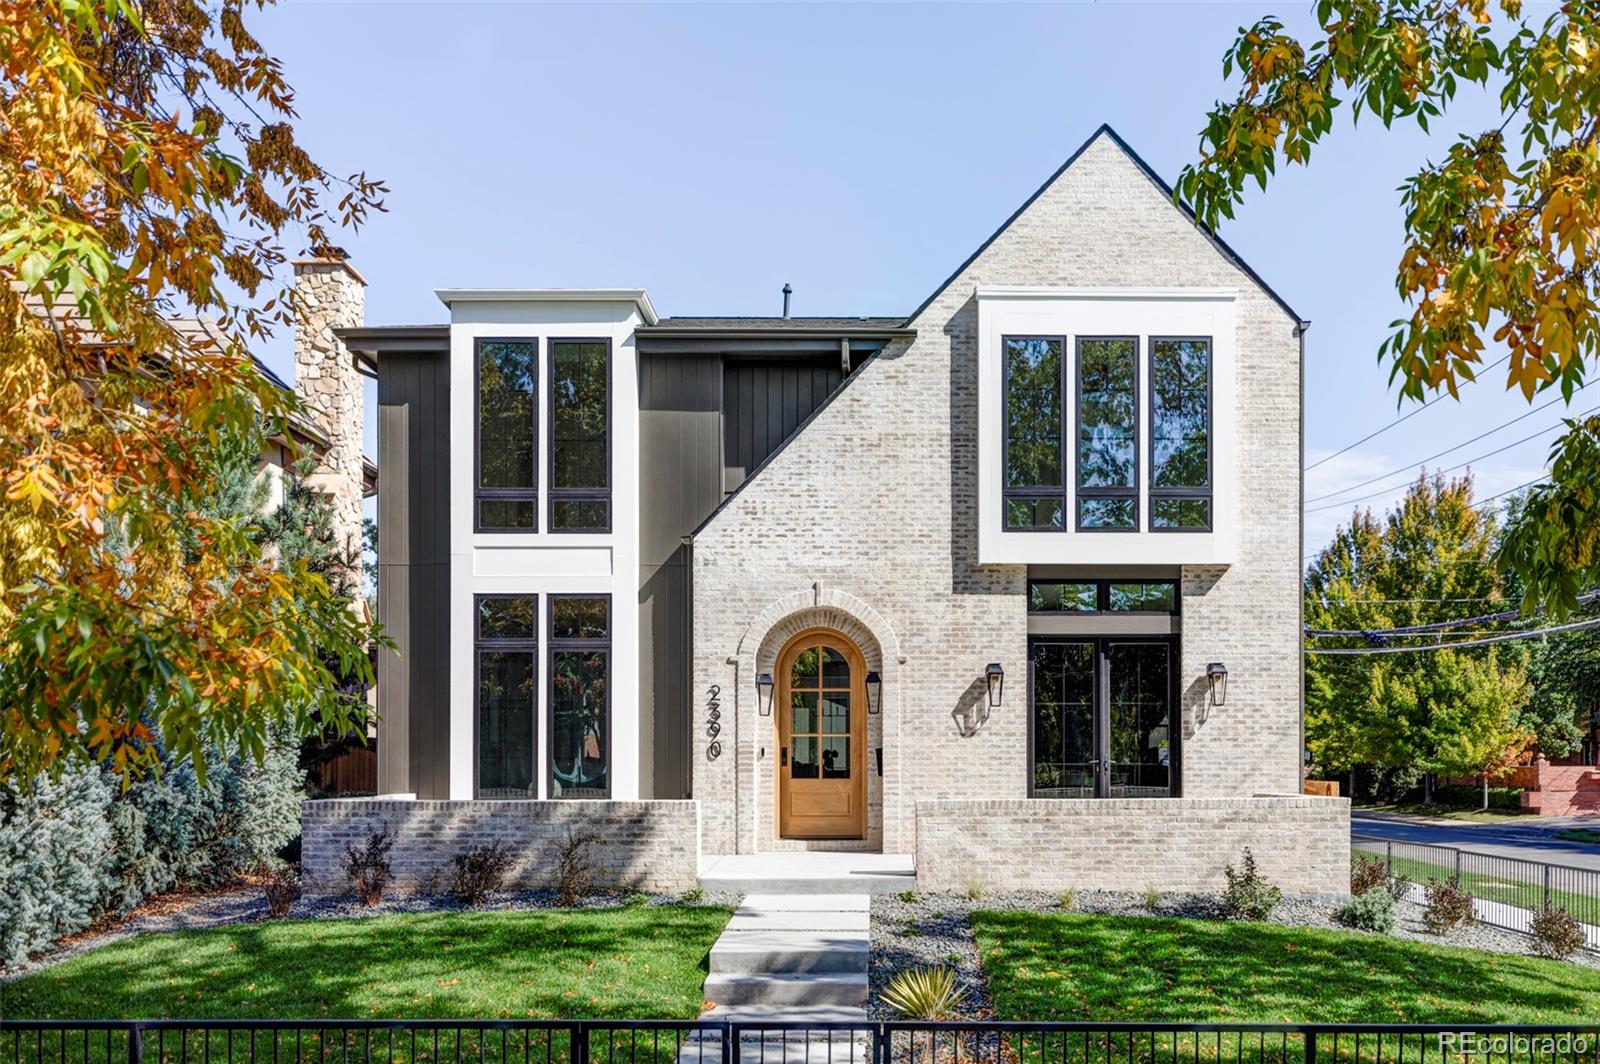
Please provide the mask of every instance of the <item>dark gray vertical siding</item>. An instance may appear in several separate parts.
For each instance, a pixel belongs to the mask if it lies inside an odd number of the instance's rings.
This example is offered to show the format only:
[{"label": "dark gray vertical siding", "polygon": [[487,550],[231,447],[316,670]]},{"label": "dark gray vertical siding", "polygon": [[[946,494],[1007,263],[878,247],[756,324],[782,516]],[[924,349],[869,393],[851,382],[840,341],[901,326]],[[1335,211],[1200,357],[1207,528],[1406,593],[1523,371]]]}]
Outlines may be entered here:
[{"label": "dark gray vertical siding", "polygon": [[379,469],[379,620],[397,644],[397,653],[379,652],[379,791],[385,793],[415,792],[420,799],[448,797],[449,745],[449,490],[448,355],[443,347],[437,352],[380,354],[378,361]]},{"label": "dark gray vertical siding", "polygon": [[724,387],[726,398],[722,430],[725,460],[724,489],[730,493],[793,434],[798,427],[839,386],[842,375],[837,357],[800,360],[730,360],[726,363]]},{"label": "dark gray vertical siding", "polygon": [[688,552],[682,540],[721,502],[722,439],[721,435],[722,365],[719,355],[642,356],[639,361],[640,429],[640,702],[641,748],[651,751],[651,761],[643,768],[650,785],[646,797],[679,798],[690,794],[691,708],[689,668],[692,597]]}]

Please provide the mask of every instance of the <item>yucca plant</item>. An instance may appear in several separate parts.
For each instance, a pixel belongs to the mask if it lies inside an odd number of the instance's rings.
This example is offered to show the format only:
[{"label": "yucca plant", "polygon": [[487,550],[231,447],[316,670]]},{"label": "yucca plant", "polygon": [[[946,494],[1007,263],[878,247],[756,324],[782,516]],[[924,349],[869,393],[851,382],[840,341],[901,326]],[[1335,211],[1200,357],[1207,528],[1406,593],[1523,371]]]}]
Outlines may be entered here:
[{"label": "yucca plant", "polygon": [[903,1017],[928,1021],[951,1019],[967,997],[967,992],[959,987],[955,970],[943,964],[909,970],[896,975],[888,984],[882,995],[883,1001]]}]

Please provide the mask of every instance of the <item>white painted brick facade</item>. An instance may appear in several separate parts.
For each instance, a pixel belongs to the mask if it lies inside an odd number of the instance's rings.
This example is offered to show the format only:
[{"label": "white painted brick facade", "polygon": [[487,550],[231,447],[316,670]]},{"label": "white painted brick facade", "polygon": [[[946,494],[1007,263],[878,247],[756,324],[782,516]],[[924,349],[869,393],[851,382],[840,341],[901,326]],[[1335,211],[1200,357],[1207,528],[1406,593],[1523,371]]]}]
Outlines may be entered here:
[{"label": "white painted brick facade", "polygon": [[919,890],[953,890],[977,883],[987,889],[1110,890],[1218,891],[1225,886],[1224,867],[1241,865],[1243,849],[1250,848],[1262,873],[1288,894],[1345,894],[1349,881],[1349,804],[1343,799],[1307,797],[1221,799],[1117,799],[1098,801],[966,801],[917,803],[916,871]]},{"label": "white painted brick facade", "polygon": [[498,841],[510,848],[515,856],[506,880],[509,890],[549,886],[555,866],[555,847],[570,826],[576,832],[595,832],[602,838],[592,851],[601,885],[622,889],[664,892],[689,890],[697,884],[698,834],[697,802],[689,801],[429,801],[374,799],[336,799],[305,802],[303,809],[302,877],[308,893],[341,893],[351,889],[340,859],[349,846],[363,847],[371,834],[387,827],[395,839],[391,855],[394,889],[399,893],[448,889],[454,855]]},{"label": "white painted brick facade", "polygon": [[[883,778],[870,777],[875,788],[873,849],[924,851],[915,822],[923,802],[1025,798],[1027,745],[1025,567],[976,564],[976,286],[1058,286],[1221,287],[1237,289],[1237,409],[1218,409],[1215,416],[1237,419],[1237,497],[1216,504],[1237,507],[1238,548],[1232,566],[1184,570],[1180,694],[1184,711],[1183,792],[1191,799],[1298,793],[1300,757],[1299,549],[1300,451],[1299,347],[1293,318],[1198,230],[1108,137],[1101,135],[914,320],[917,339],[892,345],[858,372],[822,411],[694,538],[694,675],[697,697],[719,685],[725,739],[737,756],[695,761],[693,784],[707,853],[780,848],[772,830],[775,723],[756,714],[754,675],[769,669],[782,639],[768,639],[771,629],[793,630],[833,603],[859,621],[861,649],[885,671],[884,709],[871,745],[883,745]],[[1007,670],[1005,702],[975,735],[963,738],[954,718],[984,698],[983,667],[995,660]],[[1226,662],[1230,676],[1225,707],[1208,707],[1204,671],[1208,661]],[[1093,824],[1109,832],[1110,818],[1142,815],[1126,805],[1101,803]],[[1292,846],[1291,835],[1263,841]]]}]

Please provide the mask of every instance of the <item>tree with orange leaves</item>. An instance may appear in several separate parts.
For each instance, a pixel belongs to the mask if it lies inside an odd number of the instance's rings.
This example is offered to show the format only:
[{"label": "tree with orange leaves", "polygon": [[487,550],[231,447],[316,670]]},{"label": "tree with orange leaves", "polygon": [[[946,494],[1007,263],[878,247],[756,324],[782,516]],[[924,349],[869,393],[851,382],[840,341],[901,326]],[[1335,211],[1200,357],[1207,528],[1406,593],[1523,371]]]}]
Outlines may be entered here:
[{"label": "tree with orange leaves", "polygon": [[[320,247],[334,227],[358,225],[382,204],[383,186],[361,175],[332,179],[295,142],[293,96],[276,62],[246,30],[242,0],[12,0],[0,8],[0,493],[0,777],[23,781],[75,759],[99,760],[127,778],[157,763],[152,737],[202,770],[207,747],[261,754],[275,727],[350,726],[365,710],[338,693],[334,670],[370,679],[370,629],[324,579],[301,564],[279,564],[248,525],[206,506],[227,448],[257,446],[294,402],[258,375],[246,347],[293,318],[292,294],[272,281],[289,239]],[[178,310],[214,316],[222,341],[173,328]]]},{"label": "tree with orange leaves", "polygon": [[[1385,123],[1413,119],[1423,130],[1451,104],[1461,83],[1497,88],[1503,120],[1496,128],[1460,138],[1440,161],[1427,164],[1402,186],[1406,242],[1397,268],[1397,289],[1411,309],[1379,349],[1404,397],[1416,399],[1477,379],[1489,341],[1507,348],[1506,385],[1528,398],[1555,387],[1568,399],[1600,358],[1600,5],[1593,0],[1567,0],[1536,22],[1524,17],[1520,0],[1319,0],[1315,10],[1320,31],[1307,46],[1270,16],[1243,30],[1224,59],[1224,74],[1242,79],[1237,98],[1215,106],[1201,135],[1202,158],[1181,174],[1176,191],[1209,227],[1232,215],[1249,181],[1265,188],[1279,161],[1306,164],[1341,105]],[[1600,417],[1571,421],[1553,448],[1551,483],[1533,489],[1502,541],[1498,564],[1517,573],[1525,589],[1524,608],[1544,605],[1559,615],[1572,610],[1581,591],[1600,583]]]}]

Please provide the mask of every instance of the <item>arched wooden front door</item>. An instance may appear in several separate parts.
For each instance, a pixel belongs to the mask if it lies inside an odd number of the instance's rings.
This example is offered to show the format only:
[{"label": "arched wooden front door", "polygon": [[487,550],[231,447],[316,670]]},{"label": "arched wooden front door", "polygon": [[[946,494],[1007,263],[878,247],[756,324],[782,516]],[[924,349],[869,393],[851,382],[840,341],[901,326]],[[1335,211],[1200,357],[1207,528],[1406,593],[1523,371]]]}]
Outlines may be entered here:
[{"label": "arched wooden front door", "polygon": [[779,749],[777,776],[778,830],[780,837],[803,839],[857,839],[865,837],[866,807],[866,729],[865,662],[858,648],[839,632],[818,628],[799,633],[785,646],[778,659],[778,691],[775,700]]}]

